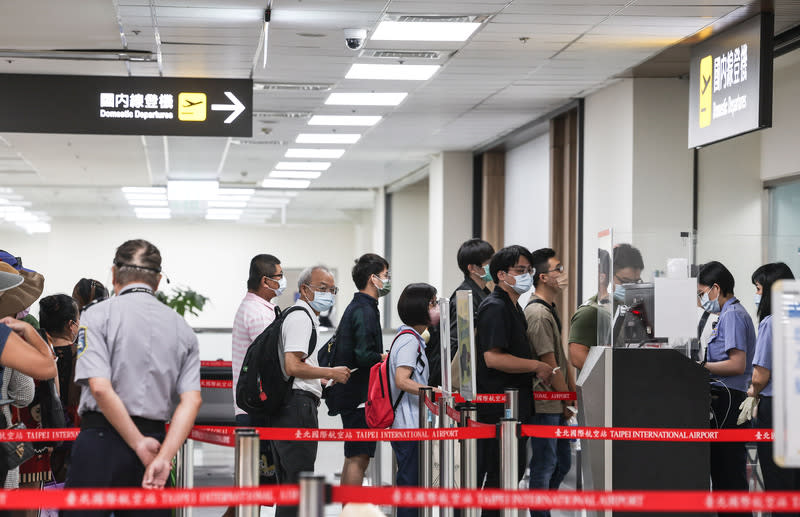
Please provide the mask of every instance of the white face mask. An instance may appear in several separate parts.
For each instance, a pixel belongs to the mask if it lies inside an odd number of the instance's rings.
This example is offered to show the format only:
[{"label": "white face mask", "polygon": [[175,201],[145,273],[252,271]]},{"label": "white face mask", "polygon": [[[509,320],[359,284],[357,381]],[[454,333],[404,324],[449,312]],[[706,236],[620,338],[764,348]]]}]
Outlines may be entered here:
[{"label": "white face mask", "polygon": [[285,290],[287,286],[287,281],[285,277],[286,276],[282,276],[278,282],[278,288],[276,289],[271,288],[275,294],[276,297],[281,295]]}]

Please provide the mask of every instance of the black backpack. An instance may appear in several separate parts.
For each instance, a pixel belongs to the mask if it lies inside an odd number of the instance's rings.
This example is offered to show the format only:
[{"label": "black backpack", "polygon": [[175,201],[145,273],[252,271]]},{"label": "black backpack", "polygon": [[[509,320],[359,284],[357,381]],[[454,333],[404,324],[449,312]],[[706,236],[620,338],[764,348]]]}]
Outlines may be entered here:
[{"label": "black backpack", "polygon": [[[245,355],[236,388],[236,405],[249,414],[260,416],[269,416],[276,413],[286,399],[293,383],[294,377],[284,380],[279,354],[283,353],[280,347],[281,330],[283,322],[289,314],[298,310],[304,313],[311,319],[311,315],[303,308],[299,306],[293,306],[278,314],[276,318],[249,346]],[[312,333],[308,348],[309,357],[316,346],[317,333],[312,321]]]}]

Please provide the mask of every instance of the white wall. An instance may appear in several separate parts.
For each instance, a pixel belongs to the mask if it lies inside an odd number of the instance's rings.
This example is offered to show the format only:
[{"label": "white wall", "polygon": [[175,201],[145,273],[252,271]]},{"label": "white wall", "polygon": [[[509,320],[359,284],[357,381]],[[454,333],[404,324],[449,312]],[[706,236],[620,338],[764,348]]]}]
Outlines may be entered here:
[{"label": "white wall", "polygon": [[584,251],[583,276],[583,291],[586,298],[596,289],[597,279],[596,251],[598,230],[611,227],[623,234],[632,232],[633,153],[633,80],[624,79],[587,97],[585,101],[584,146],[584,184],[583,247]]},{"label": "white wall", "polygon": [[775,62],[774,74],[773,103],[773,127],[761,131],[761,141],[760,158],[761,178],[765,180],[800,174],[800,154],[797,150],[798,138],[800,131],[800,104],[797,97],[800,92],[800,49],[778,58]]},{"label": "white wall", "polygon": [[[164,273],[171,279],[172,285],[189,286],[211,299],[206,309],[196,318],[186,318],[192,325],[198,327],[230,327],[238,305],[245,293],[250,258],[259,253],[275,254],[286,268],[302,268],[321,262],[337,270],[336,281],[341,290],[337,302],[336,312],[340,315],[355,289],[350,276],[352,261],[361,250],[356,250],[356,241],[365,242],[363,237],[356,239],[356,225],[351,224],[266,226],[251,226],[233,223],[215,223],[205,222],[192,224],[173,221],[132,222],[107,221],[53,220],[51,234],[27,235],[8,226],[0,227],[0,247],[22,256],[26,265],[43,273],[45,277],[45,294],[64,293],[71,294],[74,285],[82,277],[93,277],[107,285],[111,280],[110,267],[117,246],[129,238],[144,238],[154,243],[162,252]],[[278,300],[282,306],[290,305],[296,286],[290,286]],[[373,231],[365,225],[361,230],[371,237]],[[169,288],[163,281],[161,288]]]},{"label": "white wall", "polygon": [[392,230],[391,235],[391,253],[390,262],[392,273],[391,312],[391,326],[395,328],[402,324],[397,313],[397,301],[404,288],[412,282],[429,282],[428,258],[429,254],[428,214],[429,202],[428,183],[427,178],[392,194],[391,209]]},{"label": "white wall", "polygon": [[550,186],[550,137],[548,132],[507,152],[505,160],[505,200],[504,237],[505,245],[519,244],[533,250],[551,245],[550,227],[551,211]]}]

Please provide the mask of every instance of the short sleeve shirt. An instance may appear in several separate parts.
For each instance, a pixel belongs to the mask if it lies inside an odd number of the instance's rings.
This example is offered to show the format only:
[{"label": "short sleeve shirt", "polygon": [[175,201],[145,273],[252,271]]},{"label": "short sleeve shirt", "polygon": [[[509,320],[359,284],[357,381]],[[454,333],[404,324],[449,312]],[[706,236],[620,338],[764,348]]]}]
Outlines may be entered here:
[{"label": "short sleeve shirt", "polygon": [[591,298],[577,309],[571,320],[570,327],[570,332],[568,340],[571,343],[577,343],[588,347],[597,346],[597,315],[598,309],[597,296]]},{"label": "short sleeve shirt", "polygon": [[92,306],[82,314],[79,344],[74,381],[81,386],[79,413],[100,410],[89,388],[89,378],[108,378],[130,415],[161,421],[169,421],[182,393],[200,390],[200,366],[198,341],[192,329],[180,315],[156,299],[146,284],[132,284],[125,287],[119,295]]},{"label": "short sleeve shirt", "polygon": [[747,390],[747,386],[752,376],[753,360],[755,349],[755,329],[751,318],[740,302],[735,298],[731,298],[723,306],[716,326],[713,330],[707,349],[707,362],[717,362],[729,359],[729,350],[736,349],[744,351],[746,355],[746,366],[745,371],[742,375],[728,376],[712,375],[712,379],[718,379],[712,383],[717,386],[725,385],[728,389],[735,389],[743,392]]},{"label": "short sleeve shirt", "polygon": [[[765,368],[772,371],[772,314],[764,318],[759,324],[757,340],[756,341],[754,358],[752,365]],[[772,377],[769,381],[760,394],[764,396],[773,396],[772,383]]]},{"label": "short sleeve shirt", "polygon": [[[395,374],[398,367],[408,367],[412,368],[411,380],[427,387],[429,376],[429,366],[425,351],[425,344],[420,335],[409,326],[403,325],[397,331],[411,330],[411,332],[397,337],[392,346],[389,361],[390,383],[392,400],[396,401],[401,392],[395,382]],[[392,428],[419,428],[419,397],[406,392],[400,401],[395,412],[395,417]]]},{"label": "short sleeve shirt", "polygon": [[[235,392],[244,357],[250,345],[275,318],[275,305],[251,292],[248,292],[240,304],[234,319],[232,330],[232,368],[234,399],[235,401]],[[234,402],[235,414],[245,414]]]},{"label": "short sleeve shirt", "polygon": [[[526,359],[533,358],[527,335],[527,323],[521,307],[512,301],[508,294],[497,285],[494,290],[479,306],[476,336],[477,350],[476,358],[477,368],[476,383],[478,393],[503,393],[506,388],[517,388],[519,392],[519,416],[523,421],[533,413],[532,373],[509,373],[487,367],[483,353],[495,348],[519,358]],[[479,417],[490,423],[501,416],[503,412],[502,406],[497,404],[479,404]]]},{"label": "short sleeve shirt", "polygon": [[[527,322],[527,336],[534,355],[539,361],[544,354],[553,353],[557,364],[561,369],[555,374],[562,376],[567,383],[567,367],[566,356],[561,341],[561,334],[554,316],[548,308],[540,303],[532,301],[540,298],[534,294],[524,311]],[[536,413],[559,414],[563,411],[563,404],[557,400],[535,401]],[[534,379],[534,391],[554,391],[553,386],[546,386]]]},{"label": "short sleeve shirt", "polygon": [[[281,327],[281,349],[286,353],[299,352],[303,354],[302,358],[305,363],[314,367],[318,366],[317,353],[308,354],[309,345],[312,335],[312,330],[316,328],[318,337],[319,319],[308,304],[302,300],[298,300],[294,305],[302,308],[307,312],[308,316],[299,311],[292,312],[285,318]],[[292,388],[307,391],[321,398],[322,390],[320,379],[305,379],[295,378]],[[281,365],[285,378],[287,378],[283,353],[280,357]]]}]

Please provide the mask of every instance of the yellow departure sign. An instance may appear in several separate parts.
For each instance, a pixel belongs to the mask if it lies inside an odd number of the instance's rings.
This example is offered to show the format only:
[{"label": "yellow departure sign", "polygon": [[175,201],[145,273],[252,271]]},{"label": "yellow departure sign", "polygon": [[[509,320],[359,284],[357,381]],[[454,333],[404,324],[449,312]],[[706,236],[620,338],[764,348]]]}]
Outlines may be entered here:
[{"label": "yellow departure sign", "polygon": [[178,96],[178,119],[182,121],[196,121],[201,122],[206,120],[207,112],[207,98],[205,93],[197,92],[180,92]]}]

